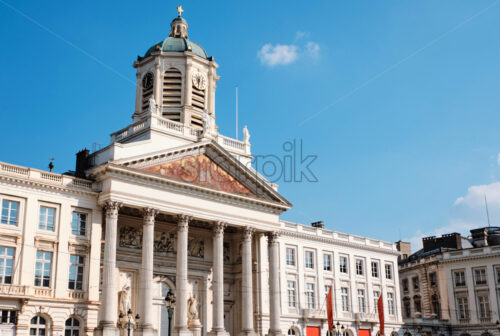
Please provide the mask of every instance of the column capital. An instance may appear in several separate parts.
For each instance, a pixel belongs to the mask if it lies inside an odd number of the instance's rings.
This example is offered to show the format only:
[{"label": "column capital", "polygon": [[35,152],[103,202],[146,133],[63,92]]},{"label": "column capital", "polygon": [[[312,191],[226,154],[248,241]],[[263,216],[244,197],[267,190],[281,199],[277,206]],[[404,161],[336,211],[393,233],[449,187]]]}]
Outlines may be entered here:
[{"label": "column capital", "polygon": [[120,202],[109,200],[104,203],[103,208],[105,210],[106,214],[106,216],[111,217],[117,217],[119,209],[122,207],[122,203]]},{"label": "column capital", "polygon": [[253,234],[255,231],[255,229],[247,226],[242,229],[242,239],[243,241],[250,240],[252,238]]},{"label": "column capital", "polygon": [[142,213],[143,211],[143,216],[145,224],[154,223],[155,217],[158,215],[159,211],[159,210],[153,208],[147,207],[148,208],[143,208]]},{"label": "column capital", "polygon": [[178,224],[178,229],[183,230],[183,229],[187,230],[189,225],[189,221],[193,218],[191,216],[184,214],[180,214],[176,217],[178,218],[177,226]]},{"label": "column capital", "polygon": [[280,233],[277,231],[272,231],[267,233],[268,240],[268,244],[270,245],[274,244],[278,242],[278,238],[280,237]]},{"label": "column capital", "polygon": [[223,235],[224,231],[227,226],[227,223],[220,221],[216,221],[218,222],[215,222],[213,227],[212,229],[215,235],[217,236],[219,235]]}]

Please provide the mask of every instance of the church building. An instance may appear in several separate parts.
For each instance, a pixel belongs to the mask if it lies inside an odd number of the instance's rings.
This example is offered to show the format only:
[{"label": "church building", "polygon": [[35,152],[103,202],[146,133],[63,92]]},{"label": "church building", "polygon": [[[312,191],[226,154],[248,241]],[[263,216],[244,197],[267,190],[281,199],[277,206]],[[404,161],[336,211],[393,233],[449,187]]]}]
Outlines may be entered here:
[{"label": "church building", "polygon": [[201,46],[188,38],[188,23],[180,13],[172,22],[169,36],[151,47],[133,63],[137,73],[136,101],[132,124],[111,134],[110,145],[91,153],[86,149],[77,153],[75,173],[61,174],[0,162],[0,335],[61,336],[103,335],[110,336],[127,335],[129,326],[133,335],[156,336],[185,336],[268,335],[319,336],[327,331],[326,294],[332,287],[334,323],[340,335],[376,336],[380,331],[376,301],[383,296],[386,335],[398,335],[402,324],[396,246],[392,243],[326,230],[321,222],[305,225],[282,221],[279,216],[292,206],[266,178],[253,169],[249,130],[245,127],[243,141],[221,135],[216,122],[215,103],[218,65]]}]

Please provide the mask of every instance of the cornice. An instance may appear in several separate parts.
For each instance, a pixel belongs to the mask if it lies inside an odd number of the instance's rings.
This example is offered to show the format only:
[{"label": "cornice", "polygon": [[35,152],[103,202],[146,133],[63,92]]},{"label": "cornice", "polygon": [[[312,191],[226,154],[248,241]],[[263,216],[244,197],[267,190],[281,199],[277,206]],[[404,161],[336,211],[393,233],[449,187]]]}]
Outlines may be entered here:
[{"label": "cornice", "polygon": [[484,253],[480,255],[471,255],[461,256],[457,258],[449,259],[444,259],[440,262],[443,263],[450,263],[467,261],[483,259],[496,258],[500,257],[500,252],[496,252],[498,253],[487,253],[489,254]]},{"label": "cornice", "polygon": [[52,184],[45,182],[37,180],[28,179],[20,177],[8,175],[0,174],[0,181],[4,181],[8,183],[15,183],[33,187],[41,189],[45,191],[55,191],[69,193],[74,194],[78,194],[92,197],[93,198],[99,194],[97,192],[78,188],[79,187],[65,186]]},{"label": "cornice", "polygon": [[399,256],[399,252],[391,250],[364,245],[344,241],[326,237],[321,237],[300,232],[295,232],[289,231],[285,229],[278,230],[282,236],[286,236],[294,238],[313,240],[324,243],[330,244],[334,244],[349,247],[372,251],[377,252],[388,254],[396,256]]}]

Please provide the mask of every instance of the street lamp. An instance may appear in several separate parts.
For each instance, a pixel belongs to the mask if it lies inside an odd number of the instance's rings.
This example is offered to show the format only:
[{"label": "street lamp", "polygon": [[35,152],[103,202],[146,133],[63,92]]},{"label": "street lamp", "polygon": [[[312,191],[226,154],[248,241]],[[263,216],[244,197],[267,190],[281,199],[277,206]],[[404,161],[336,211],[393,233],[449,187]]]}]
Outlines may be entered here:
[{"label": "street lamp", "polygon": [[126,329],[127,331],[127,335],[130,336],[131,332],[131,330],[133,330],[137,329],[137,325],[136,325],[140,318],[139,314],[136,314],[135,318],[134,319],[132,311],[129,307],[127,314],[125,317],[122,312],[119,314],[120,326],[122,329]]},{"label": "street lamp", "polygon": [[171,325],[172,317],[174,310],[176,300],[175,297],[174,293],[173,293],[170,288],[165,298],[165,305],[167,309],[169,325],[168,328],[168,336],[171,336]]},{"label": "street lamp", "polygon": [[345,329],[343,325],[341,327],[339,322],[337,322],[336,325],[333,326],[333,335],[336,336],[346,336]]}]

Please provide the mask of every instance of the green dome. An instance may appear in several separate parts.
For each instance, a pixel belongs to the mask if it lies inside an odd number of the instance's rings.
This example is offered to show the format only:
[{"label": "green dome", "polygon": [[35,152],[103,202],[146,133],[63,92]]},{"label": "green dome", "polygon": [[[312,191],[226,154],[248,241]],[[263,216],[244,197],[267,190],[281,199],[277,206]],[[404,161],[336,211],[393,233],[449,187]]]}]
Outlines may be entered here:
[{"label": "green dome", "polygon": [[208,57],[204,49],[198,44],[183,37],[168,37],[163,41],[156,44],[149,48],[144,57],[145,58],[150,56],[153,51],[161,50],[167,52],[179,52],[190,51],[194,53],[194,54],[203,58],[208,59]]}]

